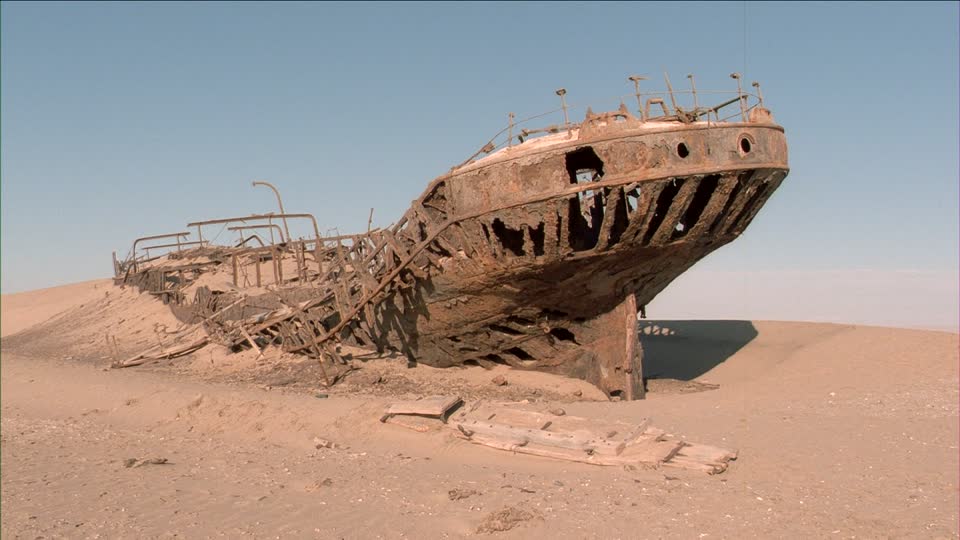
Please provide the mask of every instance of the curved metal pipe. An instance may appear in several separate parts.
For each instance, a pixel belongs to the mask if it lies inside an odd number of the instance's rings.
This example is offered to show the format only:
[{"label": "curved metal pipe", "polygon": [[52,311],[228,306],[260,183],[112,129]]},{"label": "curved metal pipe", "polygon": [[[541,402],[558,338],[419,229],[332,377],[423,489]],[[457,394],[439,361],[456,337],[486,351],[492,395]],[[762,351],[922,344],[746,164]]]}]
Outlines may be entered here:
[{"label": "curved metal pipe", "polygon": [[285,243],[287,241],[279,225],[270,223],[270,224],[253,225],[243,226],[228,227],[228,230],[233,231],[238,231],[254,229],[276,229],[281,239],[281,243]]},{"label": "curved metal pipe", "polygon": [[[246,245],[246,243],[252,240],[256,240],[260,245],[261,247],[265,247],[265,245],[261,238],[255,233],[250,236],[242,240],[241,243],[234,247],[240,247]],[[242,233],[241,236],[242,239]]]},{"label": "curved metal pipe", "polygon": [[[269,187],[274,193],[277,199],[281,215],[285,215],[285,212],[280,194],[277,188],[270,183],[265,181],[253,181],[252,184],[255,187],[261,185]],[[287,238],[291,237],[290,236],[287,222],[285,218],[283,218],[284,228]]]},{"label": "curved metal pipe", "polygon": [[177,232],[179,233],[174,233],[155,235],[138,238],[134,240],[131,251],[131,257],[133,261],[133,271],[137,272],[136,254],[137,244],[144,241],[168,238],[177,238],[189,236],[190,232]]}]

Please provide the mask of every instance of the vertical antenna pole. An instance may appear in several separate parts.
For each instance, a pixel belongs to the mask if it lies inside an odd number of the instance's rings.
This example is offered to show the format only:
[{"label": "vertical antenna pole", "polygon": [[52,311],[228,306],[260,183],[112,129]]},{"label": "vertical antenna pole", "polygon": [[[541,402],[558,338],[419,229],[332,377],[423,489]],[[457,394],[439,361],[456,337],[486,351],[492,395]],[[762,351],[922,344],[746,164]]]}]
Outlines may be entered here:
[{"label": "vertical antenna pole", "polygon": [[508,147],[512,147],[514,122],[515,114],[511,112],[507,114],[509,119],[508,134]]},{"label": "vertical antenna pole", "polygon": [[742,72],[745,77],[747,73],[747,2],[748,1],[744,0],[743,5],[743,70]]},{"label": "vertical antenna pole", "polygon": [[733,73],[729,76],[737,81],[739,99],[742,118],[742,121],[746,122],[746,109],[744,101],[744,97],[742,89],[741,80],[741,75],[738,73]]},{"label": "vertical antenna pole", "polygon": [[693,94],[694,106],[695,115],[699,110],[698,98],[695,85],[695,80],[693,74],[688,74],[687,77],[690,81],[692,94]]},{"label": "vertical antenna pole", "polygon": [[671,101],[672,106],[674,110],[674,114],[679,114],[679,109],[677,106],[673,90],[668,76],[666,71],[664,71],[664,75],[665,81]]},{"label": "vertical antenna pole", "polygon": [[646,122],[646,118],[644,114],[639,86],[639,82],[643,80],[647,80],[647,77],[638,76],[634,75],[627,78],[634,83],[635,91],[635,95],[637,100],[638,106],[638,111],[642,122]]},{"label": "vertical antenna pole", "polygon": [[565,100],[566,89],[561,88],[555,91],[556,95],[560,96],[562,109],[564,116],[564,126],[568,126],[569,124],[567,106]]}]

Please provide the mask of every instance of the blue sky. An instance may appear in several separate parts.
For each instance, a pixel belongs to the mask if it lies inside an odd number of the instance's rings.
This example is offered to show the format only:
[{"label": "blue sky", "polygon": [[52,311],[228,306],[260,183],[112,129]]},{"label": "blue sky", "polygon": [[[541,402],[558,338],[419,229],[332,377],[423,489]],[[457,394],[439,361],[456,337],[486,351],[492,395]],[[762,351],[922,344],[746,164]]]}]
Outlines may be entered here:
[{"label": "blue sky", "polygon": [[[508,111],[524,117],[556,107],[555,88],[566,87],[568,101],[606,109],[631,90],[628,74],[656,77],[666,69],[677,87],[693,72],[700,88],[735,89],[727,74],[745,69],[747,81],[760,80],[769,107],[788,133],[791,173],[742,238],[706,258],[660,297],[653,307],[673,316],[749,317],[756,306],[771,303],[770,318],[807,318],[902,325],[955,326],[957,317],[958,225],[958,3],[616,3],[341,3],[3,3],[0,12],[2,244],[2,292],[8,293],[111,275],[110,252],[126,253],[134,236],[181,230],[188,221],[275,210],[270,191],[249,186],[252,179],[266,179],[280,187],[288,211],[314,212],[323,229],[362,230],[372,206],[375,226],[393,222],[429,181],[470,155],[505,125]],[[812,282],[817,311],[792,296],[775,296]],[[895,321],[864,305],[864,296],[901,313]],[[765,293],[739,278],[766,275]],[[704,294],[717,304],[706,311],[697,307]],[[795,282],[775,278],[778,273],[804,276]]]}]

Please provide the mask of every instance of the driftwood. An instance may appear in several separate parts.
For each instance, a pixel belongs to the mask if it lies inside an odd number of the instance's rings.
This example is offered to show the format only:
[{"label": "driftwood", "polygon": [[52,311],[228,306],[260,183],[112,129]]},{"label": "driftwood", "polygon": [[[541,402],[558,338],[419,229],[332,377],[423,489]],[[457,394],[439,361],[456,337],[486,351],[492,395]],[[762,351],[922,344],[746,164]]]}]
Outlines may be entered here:
[{"label": "driftwood", "polygon": [[158,355],[153,353],[161,348],[156,346],[140,353],[122,362],[115,363],[110,367],[115,368],[121,368],[137,366],[155,360],[175,358],[181,356],[191,353],[205,346],[209,341],[208,336],[203,336],[195,341],[167,350]]}]

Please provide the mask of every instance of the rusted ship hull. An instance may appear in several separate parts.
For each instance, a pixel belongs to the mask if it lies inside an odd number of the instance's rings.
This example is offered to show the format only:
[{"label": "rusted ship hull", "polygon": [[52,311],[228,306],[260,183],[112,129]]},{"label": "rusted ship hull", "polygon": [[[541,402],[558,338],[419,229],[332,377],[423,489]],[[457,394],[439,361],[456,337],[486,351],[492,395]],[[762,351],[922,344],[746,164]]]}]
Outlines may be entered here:
[{"label": "rusted ship hull", "polygon": [[[402,351],[410,360],[440,367],[498,363],[578,377],[594,383],[612,397],[637,398],[643,390],[636,330],[636,314],[674,279],[708,254],[740,236],[788,173],[785,133],[762,106],[747,107],[744,93],[737,98],[717,107],[670,114],[662,100],[649,99],[645,112],[635,117],[625,109],[596,115],[589,112],[582,123],[549,128],[550,135],[527,140],[528,131],[508,138],[505,147],[477,160],[472,159],[433,181],[398,222],[384,229],[353,236],[322,238],[314,220],[312,240],[285,240],[256,248],[247,246],[248,237],[234,247],[213,247],[202,238],[202,226],[244,222],[243,228],[276,227],[275,220],[305,215],[262,215],[195,222],[200,247],[180,250],[180,232],[175,234],[178,252],[164,259],[138,258],[136,241],[129,261],[114,264],[119,282],[135,284],[169,300],[184,320],[201,321],[215,340],[231,347],[281,345],[285,350],[343,362],[335,346],[339,342]],[[710,121],[720,107],[741,101],[740,122]],[[660,103],[666,116],[652,119],[649,113],[651,103]],[[205,274],[219,274],[230,280],[219,285]]]},{"label": "rusted ship hull", "polygon": [[[379,330],[410,357],[435,366],[495,362],[523,368],[574,375],[597,384],[610,395],[630,396],[638,379],[624,350],[633,335],[636,313],[629,305],[644,306],[674,279],[700,259],[740,235],[787,174],[785,139],[779,126],[745,123],[720,127],[694,126],[661,130],[634,123],[632,133],[619,123],[591,130],[589,122],[581,129],[554,136],[558,142],[537,153],[505,153],[438,180],[416,205],[433,223],[457,222],[441,234],[433,255],[440,257],[439,273],[424,280],[415,297],[423,309],[403,318],[402,329],[379,325]],[[587,182],[577,181],[578,170],[592,176]]]}]

